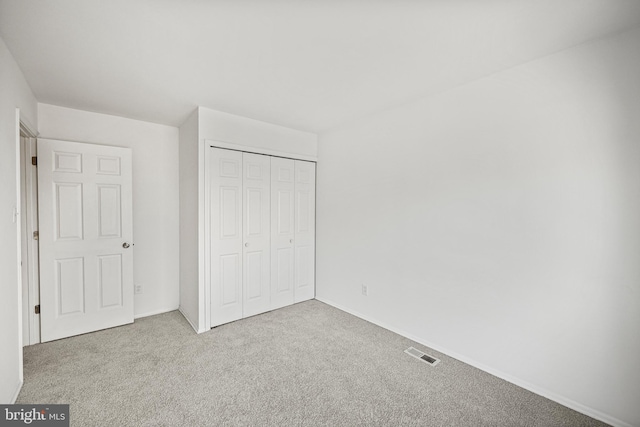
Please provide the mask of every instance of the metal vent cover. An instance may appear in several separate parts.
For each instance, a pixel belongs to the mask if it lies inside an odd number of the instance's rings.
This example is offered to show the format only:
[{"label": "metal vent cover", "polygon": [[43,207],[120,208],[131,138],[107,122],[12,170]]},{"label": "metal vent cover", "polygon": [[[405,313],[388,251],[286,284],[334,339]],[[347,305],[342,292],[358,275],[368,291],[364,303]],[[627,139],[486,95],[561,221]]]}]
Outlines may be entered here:
[{"label": "metal vent cover", "polygon": [[430,365],[430,366],[434,366],[438,364],[440,360],[412,347],[411,347],[404,351],[406,353],[413,357],[418,359]]}]

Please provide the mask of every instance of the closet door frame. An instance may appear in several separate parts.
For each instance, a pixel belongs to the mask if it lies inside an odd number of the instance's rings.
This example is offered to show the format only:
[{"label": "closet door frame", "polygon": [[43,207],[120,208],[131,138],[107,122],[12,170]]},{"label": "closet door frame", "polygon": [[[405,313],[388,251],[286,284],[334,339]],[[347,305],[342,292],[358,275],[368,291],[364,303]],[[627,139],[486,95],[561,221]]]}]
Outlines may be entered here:
[{"label": "closet door frame", "polygon": [[201,255],[199,264],[200,276],[204,278],[204,286],[200,287],[199,296],[200,317],[204,322],[205,330],[209,330],[212,326],[211,299],[211,234],[210,226],[211,214],[210,203],[211,179],[210,175],[211,161],[211,148],[220,148],[255,154],[260,154],[275,157],[280,157],[295,160],[302,160],[316,163],[316,175],[317,173],[317,157],[309,155],[262,148],[208,139],[204,139],[204,143],[199,146],[202,151],[198,157],[202,160],[199,165],[201,169],[200,180],[199,199],[204,202],[200,207],[199,215],[202,220],[200,228],[202,232],[199,239],[199,251]]}]

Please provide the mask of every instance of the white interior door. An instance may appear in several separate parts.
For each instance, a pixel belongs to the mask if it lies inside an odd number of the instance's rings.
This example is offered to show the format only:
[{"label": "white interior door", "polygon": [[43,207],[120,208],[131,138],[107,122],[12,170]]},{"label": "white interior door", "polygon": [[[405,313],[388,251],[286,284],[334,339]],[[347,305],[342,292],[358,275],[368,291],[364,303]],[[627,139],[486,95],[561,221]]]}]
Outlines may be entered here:
[{"label": "white interior door", "polygon": [[132,179],[131,150],[127,148],[38,139],[38,173],[40,273],[41,336],[44,342],[133,322],[133,263],[132,236]]},{"label": "white interior door", "polygon": [[295,234],[294,223],[294,188],[295,166],[294,160],[275,157],[271,157],[271,164],[271,290],[271,308],[274,309],[294,304],[294,238]]},{"label": "white interior door", "polygon": [[294,297],[295,303],[315,298],[315,175],[315,163],[295,160],[295,234],[294,238],[295,258],[295,280]]},{"label": "white interior door", "polygon": [[243,318],[270,310],[270,239],[271,235],[270,220],[270,186],[271,177],[269,156],[247,153],[243,153],[243,190],[244,212],[243,218],[244,252],[243,265],[244,269],[243,284]]},{"label": "white interior door", "polygon": [[242,152],[215,148],[211,148],[210,161],[210,195],[211,271],[211,327],[241,319],[243,315],[243,235],[242,231],[243,193],[242,179],[243,173]]}]

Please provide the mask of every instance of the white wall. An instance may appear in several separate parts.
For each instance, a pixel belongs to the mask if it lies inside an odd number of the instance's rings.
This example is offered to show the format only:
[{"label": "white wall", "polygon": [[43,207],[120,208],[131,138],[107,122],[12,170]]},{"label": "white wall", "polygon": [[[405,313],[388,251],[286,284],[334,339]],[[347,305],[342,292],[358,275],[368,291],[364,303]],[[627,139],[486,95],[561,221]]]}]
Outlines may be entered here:
[{"label": "white wall", "polygon": [[179,141],[180,217],[180,310],[197,332],[204,332],[204,309],[200,307],[204,302],[204,289],[200,289],[201,263],[199,249],[199,194],[199,174],[198,113],[196,109],[179,129]]},{"label": "white wall", "polygon": [[317,135],[214,110],[198,107],[180,128],[180,231],[181,294],[180,310],[199,334],[209,329],[209,295],[207,286],[209,273],[207,260],[208,206],[208,176],[206,165],[209,144],[214,143],[229,148],[268,154],[288,156],[295,155],[310,160],[317,157]]},{"label": "white wall", "polygon": [[254,152],[260,152],[262,148],[268,150],[267,154],[277,154],[277,152],[297,154],[313,160],[317,155],[317,134],[305,132],[231,114],[200,107],[199,112],[200,139],[217,141],[254,148]]},{"label": "white wall", "polygon": [[179,190],[178,161],[178,128],[119,117],[77,110],[44,104],[38,104],[40,137],[45,138],[119,146],[132,148],[133,162],[133,219],[134,253],[134,283],[143,285],[143,293],[135,295],[134,305],[136,318],[177,309],[179,304]]},{"label": "white wall", "polygon": [[19,221],[14,222],[13,209],[19,206],[17,191],[17,160],[16,139],[19,134],[16,118],[16,108],[20,108],[20,117],[35,132],[37,124],[37,112],[36,101],[28,85],[14,59],[0,37],[0,234],[2,241],[0,248],[0,404],[13,403],[22,382],[22,339],[20,306],[21,296],[21,286],[19,279],[17,234]]},{"label": "white wall", "polygon": [[[640,219],[640,28],[575,48],[494,75],[436,96],[375,115],[320,136],[317,199],[317,297],[389,328],[615,425],[640,425]],[[369,286],[369,297],[361,296],[361,283]]]}]

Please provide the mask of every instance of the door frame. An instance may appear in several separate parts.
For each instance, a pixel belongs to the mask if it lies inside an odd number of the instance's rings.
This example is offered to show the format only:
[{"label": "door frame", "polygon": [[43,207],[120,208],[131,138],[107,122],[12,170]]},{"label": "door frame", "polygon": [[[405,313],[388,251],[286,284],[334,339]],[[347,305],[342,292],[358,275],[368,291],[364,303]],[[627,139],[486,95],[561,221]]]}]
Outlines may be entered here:
[{"label": "door frame", "polygon": [[[20,246],[19,250],[22,304],[21,305],[21,320],[26,312],[27,323],[23,321],[20,333],[24,337],[22,346],[40,343],[40,320],[39,315],[35,313],[35,308],[39,303],[39,276],[38,243],[34,238],[34,232],[38,230],[37,199],[37,168],[31,163],[31,158],[37,156],[36,141],[37,135],[28,124],[19,119],[18,146],[17,158],[19,178],[17,183],[19,192]],[[26,251],[23,251],[23,244],[26,244]],[[25,209],[21,210],[24,204]]]},{"label": "door frame", "polygon": [[210,175],[211,161],[210,148],[218,148],[250,153],[312,162],[316,164],[316,177],[317,175],[317,157],[308,155],[250,146],[205,138],[199,146],[202,151],[199,155],[201,170],[199,180],[203,184],[200,188],[199,200],[205,202],[200,206],[199,217],[199,252],[200,256],[199,261],[200,276],[199,293],[202,299],[199,305],[204,318],[204,326],[201,330],[196,329],[200,333],[210,330],[212,326],[211,305],[211,249],[210,222],[211,218],[210,199]]}]

